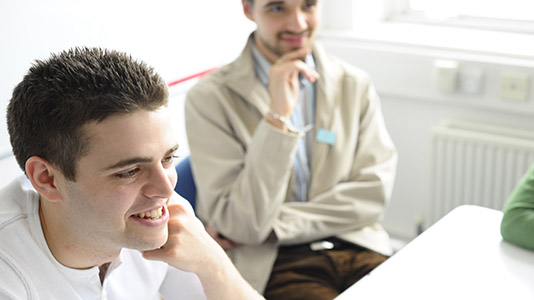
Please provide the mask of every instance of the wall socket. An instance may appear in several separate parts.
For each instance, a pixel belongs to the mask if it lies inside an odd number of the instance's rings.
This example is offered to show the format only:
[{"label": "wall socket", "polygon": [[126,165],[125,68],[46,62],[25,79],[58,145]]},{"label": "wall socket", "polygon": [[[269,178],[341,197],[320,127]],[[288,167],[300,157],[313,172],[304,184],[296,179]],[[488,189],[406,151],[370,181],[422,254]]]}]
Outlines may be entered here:
[{"label": "wall socket", "polygon": [[482,89],[483,84],[484,74],[482,70],[477,68],[462,68],[459,73],[459,79],[458,77],[459,85],[459,90],[463,93],[470,95],[477,95],[481,93],[483,88]]},{"label": "wall socket", "polygon": [[502,72],[500,75],[500,97],[502,100],[517,101],[527,101],[529,92],[529,85],[530,77],[528,73],[520,72]]},{"label": "wall socket", "polygon": [[446,93],[452,93],[457,90],[458,80],[459,63],[457,61],[449,60],[436,60],[433,65],[433,69],[434,83],[436,90]]}]

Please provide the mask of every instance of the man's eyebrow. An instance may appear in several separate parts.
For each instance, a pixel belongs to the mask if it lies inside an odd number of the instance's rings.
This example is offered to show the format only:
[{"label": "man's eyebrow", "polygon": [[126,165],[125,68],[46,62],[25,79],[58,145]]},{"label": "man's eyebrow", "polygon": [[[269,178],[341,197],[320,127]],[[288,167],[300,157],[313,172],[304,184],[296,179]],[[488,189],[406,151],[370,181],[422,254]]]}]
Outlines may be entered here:
[{"label": "man's eyebrow", "polygon": [[270,6],[283,5],[284,3],[284,1],[269,1],[271,2],[267,2],[264,6],[264,8],[266,8]]},{"label": "man's eyebrow", "polygon": [[178,150],[179,146],[177,143],[176,145],[175,145],[168,150],[166,154],[168,155],[169,154],[176,152]]},{"label": "man's eyebrow", "polygon": [[[136,164],[141,163],[148,163],[153,161],[153,158],[149,157],[133,157],[135,158],[130,158],[122,160],[112,165],[105,168],[106,171],[109,170],[117,169]],[[179,146],[175,145],[167,151],[165,155],[168,155],[176,151],[178,151],[177,150]]]},{"label": "man's eyebrow", "polygon": [[136,164],[141,163],[147,163],[152,162],[153,159],[149,157],[135,157],[133,158],[125,159],[105,168],[104,170],[110,170],[122,168],[127,166]]}]

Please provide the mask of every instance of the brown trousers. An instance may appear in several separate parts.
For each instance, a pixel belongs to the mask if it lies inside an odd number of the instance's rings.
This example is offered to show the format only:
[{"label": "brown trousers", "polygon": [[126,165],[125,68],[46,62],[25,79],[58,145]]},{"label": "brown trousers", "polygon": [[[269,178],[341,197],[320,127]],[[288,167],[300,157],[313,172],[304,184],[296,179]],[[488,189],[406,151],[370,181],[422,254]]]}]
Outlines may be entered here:
[{"label": "brown trousers", "polygon": [[279,300],[304,299],[308,300],[319,299],[331,300],[364,276],[388,258],[372,251],[355,246],[351,246],[336,250],[306,251],[285,251],[281,248],[275,263],[264,293],[265,298],[269,300]]}]

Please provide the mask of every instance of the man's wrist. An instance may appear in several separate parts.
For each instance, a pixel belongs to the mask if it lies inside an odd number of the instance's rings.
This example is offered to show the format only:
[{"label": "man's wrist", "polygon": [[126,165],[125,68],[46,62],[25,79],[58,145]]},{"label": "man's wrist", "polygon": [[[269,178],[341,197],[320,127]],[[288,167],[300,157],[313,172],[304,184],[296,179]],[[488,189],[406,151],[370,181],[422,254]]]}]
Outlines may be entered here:
[{"label": "man's wrist", "polygon": [[277,113],[272,111],[271,111],[266,115],[266,120],[273,126],[277,128],[285,131],[298,132],[298,131],[294,126],[289,118],[284,117]]}]

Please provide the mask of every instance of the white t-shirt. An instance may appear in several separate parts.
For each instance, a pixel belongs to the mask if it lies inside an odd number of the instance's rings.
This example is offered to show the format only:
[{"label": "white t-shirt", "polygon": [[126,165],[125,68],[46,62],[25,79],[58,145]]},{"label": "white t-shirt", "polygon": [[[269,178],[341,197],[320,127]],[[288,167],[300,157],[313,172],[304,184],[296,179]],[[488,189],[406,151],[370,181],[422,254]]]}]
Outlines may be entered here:
[{"label": "white t-shirt", "polygon": [[[39,219],[39,196],[26,177],[21,176],[0,190],[0,299],[110,299],[158,299],[159,295],[166,299],[206,299],[198,278],[195,274],[181,271],[161,262],[146,260],[137,250],[123,249],[117,259],[111,263],[104,284],[100,283],[98,267],[85,270],[71,269],[60,264],[52,255],[46,243]],[[176,201],[192,209],[187,201],[175,194],[171,201]]]}]

